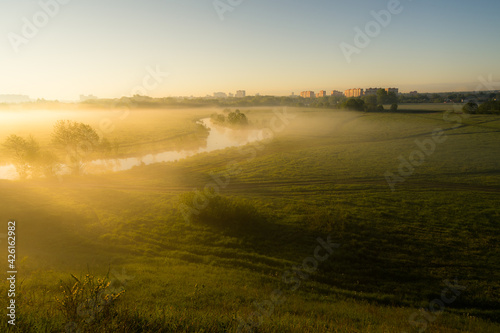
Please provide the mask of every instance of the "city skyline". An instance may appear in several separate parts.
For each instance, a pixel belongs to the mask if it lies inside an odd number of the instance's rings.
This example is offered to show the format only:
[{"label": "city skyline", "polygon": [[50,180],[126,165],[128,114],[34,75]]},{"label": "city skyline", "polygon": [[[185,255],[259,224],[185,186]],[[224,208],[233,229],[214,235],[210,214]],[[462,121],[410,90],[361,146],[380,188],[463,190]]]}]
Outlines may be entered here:
[{"label": "city skyline", "polygon": [[84,2],[53,0],[43,0],[23,3],[11,2],[0,5],[5,18],[0,26],[0,47],[2,51],[0,66],[0,94],[23,94],[34,98],[77,100],[81,94],[91,94],[104,98],[117,98],[143,92],[153,97],[212,95],[214,91],[233,91],[235,87],[244,87],[248,95],[287,95],[307,89],[320,92],[325,87],[341,91],[354,86],[397,86],[402,91],[444,92],[453,91],[474,91],[482,80],[500,81],[500,69],[495,54],[500,54],[500,23],[495,17],[500,3],[490,0],[462,3],[450,1],[353,1],[349,2],[320,0],[307,3],[290,3],[283,1],[231,2],[240,4],[225,9],[215,8],[213,2],[199,3],[194,1],[137,3],[132,1]]}]

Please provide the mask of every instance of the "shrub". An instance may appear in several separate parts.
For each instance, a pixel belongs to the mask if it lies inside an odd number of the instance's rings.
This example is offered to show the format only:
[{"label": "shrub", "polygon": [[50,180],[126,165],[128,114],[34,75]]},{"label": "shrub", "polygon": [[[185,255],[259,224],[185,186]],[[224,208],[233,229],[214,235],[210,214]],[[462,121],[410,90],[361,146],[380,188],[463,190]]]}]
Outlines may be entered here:
[{"label": "shrub", "polygon": [[123,290],[117,293],[107,292],[110,282],[107,276],[103,278],[98,278],[90,274],[86,274],[83,278],[78,278],[71,273],[71,276],[75,282],[70,281],[66,282],[61,281],[62,298],[56,298],[58,308],[62,313],[66,320],[66,328],[73,329],[82,329],[86,331],[94,328],[98,328],[100,323],[107,322],[115,316],[115,303],[124,292]]},{"label": "shrub", "polygon": [[472,102],[469,102],[465,104],[462,109],[463,112],[469,114],[473,114],[477,113],[478,109],[478,105],[476,103]]},{"label": "shrub", "polygon": [[263,220],[262,216],[251,202],[240,198],[230,198],[219,195],[212,192],[208,195],[195,192],[187,192],[180,197],[181,208],[189,211],[190,218],[191,222],[204,224],[216,227],[234,229],[249,228],[253,227]]}]

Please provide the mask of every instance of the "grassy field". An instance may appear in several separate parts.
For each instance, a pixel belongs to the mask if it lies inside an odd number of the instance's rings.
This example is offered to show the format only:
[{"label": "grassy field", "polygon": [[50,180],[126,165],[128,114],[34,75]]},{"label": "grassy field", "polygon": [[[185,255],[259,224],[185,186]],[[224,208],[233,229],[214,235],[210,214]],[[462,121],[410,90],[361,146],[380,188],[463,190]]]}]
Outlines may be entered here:
[{"label": "grassy field", "polygon": [[[16,329],[20,332],[246,332],[500,332],[500,204],[499,116],[474,115],[470,117],[424,108],[424,112],[364,113],[311,109],[285,109],[290,116],[282,123],[274,112],[283,113],[283,109],[250,108],[242,110],[254,126],[272,128],[270,138],[254,145],[201,154],[182,161],[137,167],[128,171],[98,176],[68,176],[60,180],[0,181],[0,221],[16,220],[17,252]],[[151,142],[193,132],[194,119],[214,113],[212,109],[165,111],[133,111],[112,133],[127,155],[152,150]],[[110,284],[97,298],[125,291],[114,301],[89,302],[91,291],[99,290],[94,277],[107,277]],[[103,114],[95,111],[94,116],[74,114],[75,119],[96,125]],[[411,170],[399,170],[402,159],[416,162]],[[398,178],[391,189],[386,177],[388,171]],[[61,286],[76,287],[65,300]],[[51,126],[32,134],[47,138]],[[1,331],[10,330],[5,319],[0,324]],[[1,293],[7,294],[8,284],[3,282]],[[400,110],[417,110],[412,106],[400,106]],[[1,269],[7,271],[6,262],[2,262]]]}]

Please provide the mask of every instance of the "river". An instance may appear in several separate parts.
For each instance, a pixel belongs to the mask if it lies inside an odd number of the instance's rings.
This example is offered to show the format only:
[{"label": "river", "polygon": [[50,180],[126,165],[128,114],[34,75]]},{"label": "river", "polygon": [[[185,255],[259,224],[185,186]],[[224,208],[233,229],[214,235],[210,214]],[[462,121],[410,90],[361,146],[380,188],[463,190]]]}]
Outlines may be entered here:
[{"label": "river", "polygon": [[[167,151],[155,154],[150,154],[142,156],[117,159],[102,159],[85,162],[84,173],[89,174],[95,174],[128,170],[136,166],[154,164],[152,163],[171,162],[181,160],[198,154],[233,147],[242,146],[262,139],[262,130],[240,129],[237,130],[225,127],[214,125],[210,118],[205,118],[198,121],[203,125],[209,129],[209,133],[206,146],[193,150]],[[12,180],[19,179],[14,164],[0,166],[0,179],[5,179]],[[67,174],[71,171],[64,163],[61,167],[61,174]]]}]

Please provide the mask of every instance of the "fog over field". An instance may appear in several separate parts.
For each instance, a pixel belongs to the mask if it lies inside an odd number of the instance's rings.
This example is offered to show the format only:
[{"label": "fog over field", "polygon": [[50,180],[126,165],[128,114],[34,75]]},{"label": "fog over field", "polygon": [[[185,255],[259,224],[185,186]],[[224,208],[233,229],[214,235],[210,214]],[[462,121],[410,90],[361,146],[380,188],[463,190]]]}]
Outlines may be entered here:
[{"label": "fog over field", "polygon": [[81,0],[0,1],[0,176],[0,269],[5,277],[0,285],[0,300],[3,310],[0,332],[128,333],[133,332],[325,333],[500,332],[500,82],[499,1],[405,0],[340,1],[228,0],[198,1]]},{"label": "fog over field", "polygon": [[[475,311],[474,320],[467,323],[477,331],[495,331],[497,297],[489,288],[498,282],[488,267],[496,267],[499,175],[498,141],[500,118],[494,115],[469,115],[446,111],[380,113],[288,107],[165,109],[130,109],[126,114],[103,109],[71,109],[66,110],[21,110],[0,112],[5,128],[2,147],[3,167],[15,172],[15,178],[1,180],[1,219],[16,221],[16,260],[25,282],[17,292],[26,304],[18,310],[35,322],[42,316],[52,318],[46,328],[75,325],[89,329],[109,325],[115,329],[137,325],[128,311],[155,316],[137,330],[159,330],[188,331],[211,327],[216,331],[228,327],[236,331],[251,325],[272,331],[290,326],[290,319],[316,331],[326,331],[345,310],[345,331],[356,329],[355,318],[367,317],[370,322],[407,329],[417,325],[407,320],[418,315],[417,306],[426,306],[442,292],[456,291],[457,299],[428,323],[434,327],[460,327],[465,320],[459,311]],[[85,121],[100,138],[82,143],[76,153],[56,143],[57,123],[64,118],[74,125]],[[17,155],[7,143],[13,134],[25,139],[30,148],[29,135],[37,144],[31,155]],[[42,172],[47,169],[41,151],[53,151],[54,163],[65,166],[52,174]],[[67,306],[69,297],[89,311],[72,315],[60,310]],[[238,114],[245,116],[245,126],[224,123]],[[91,290],[98,290],[97,308],[87,304]],[[78,295],[65,297],[60,288],[82,288]],[[168,317],[150,306],[168,309]],[[223,313],[239,313],[237,321]],[[114,145],[100,148],[106,138]],[[29,118],[36,126],[19,120]],[[15,170],[26,170],[24,178]]]}]

